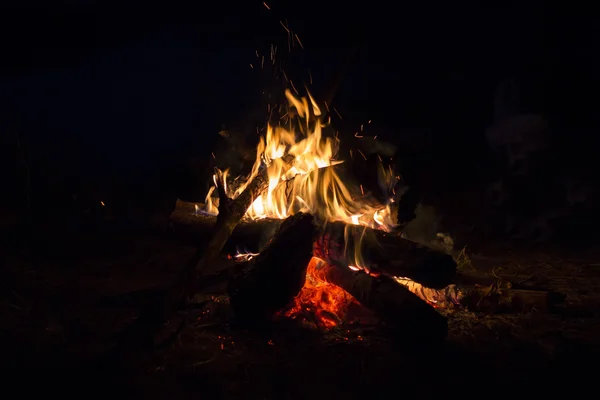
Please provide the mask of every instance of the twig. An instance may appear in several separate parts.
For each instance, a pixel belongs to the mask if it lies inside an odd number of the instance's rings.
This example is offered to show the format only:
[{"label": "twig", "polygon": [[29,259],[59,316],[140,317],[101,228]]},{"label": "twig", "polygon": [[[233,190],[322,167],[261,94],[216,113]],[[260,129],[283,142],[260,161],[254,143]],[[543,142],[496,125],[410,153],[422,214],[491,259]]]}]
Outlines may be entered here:
[{"label": "twig", "polygon": [[197,362],[190,365],[190,367],[194,367],[199,366],[213,362],[217,357],[219,353],[215,353],[211,358],[206,360]]}]

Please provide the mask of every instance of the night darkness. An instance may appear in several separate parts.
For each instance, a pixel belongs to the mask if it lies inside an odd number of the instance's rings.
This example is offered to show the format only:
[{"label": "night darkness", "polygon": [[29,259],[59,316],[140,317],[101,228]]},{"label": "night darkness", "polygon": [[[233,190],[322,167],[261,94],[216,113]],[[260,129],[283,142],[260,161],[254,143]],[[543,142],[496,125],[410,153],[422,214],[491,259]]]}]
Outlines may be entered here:
[{"label": "night darkness", "polygon": [[[519,84],[519,112],[543,113],[551,120],[556,143],[568,136],[569,158],[581,159],[580,152],[596,147],[590,133],[598,124],[594,103],[582,100],[595,97],[594,25],[578,11],[556,10],[537,1],[484,7],[398,4],[396,8],[383,4],[366,9],[357,5],[273,5],[272,11],[250,2],[241,6],[190,7],[183,2],[149,5],[131,1],[117,4],[72,1],[48,8],[40,2],[2,12],[5,46],[2,100],[6,115],[3,124],[10,133],[2,147],[10,153],[18,133],[23,149],[42,172],[62,181],[124,181],[147,187],[161,180],[173,181],[166,171],[180,160],[208,157],[222,123],[237,124],[253,113],[258,94],[268,85],[249,66],[258,50],[266,52],[272,42],[286,49],[286,34],[279,22],[285,19],[302,40],[305,50],[281,55],[296,82],[306,82],[309,69],[314,79],[310,88],[319,98],[341,77],[334,101],[344,118],[336,127],[349,135],[367,120],[374,120],[373,133],[407,148],[406,142],[427,142],[435,157],[447,159],[453,175],[466,173],[490,157],[484,131],[493,122],[494,94],[500,82],[512,79]],[[593,162],[593,153],[582,158]]]},{"label": "night darkness", "polygon": [[[73,278],[76,261],[110,248],[91,264],[118,263],[131,246],[125,243],[161,240],[176,199],[203,202],[215,165],[234,163],[240,155],[217,133],[226,127],[250,150],[257,144],[256,126],[265,123],[265,96],[283,97],[283,85],[258,66],[273,44],[278,47],[278,60],[302,93],[305,84],[318,101],[331,101],[333,128],[340,132],[342,157],[362,145],[353,135],[370,120],[365,133],[398,148],[392,163],[410,190],[404,200],[434,210],[435,228],[452,236],[458,249],[466,246],[487,265],[529,265],[518,280],[533,279],[535,287],[574,300],[586,335],[600,326],[592,309],[599,304],[600,283],[594,249],[600,216],[595,205],[600,199],[598,150],[600,145],[598,22],[590,11],[542,1],[489,1],[484,8],[476,2],[333,2],[272,0],[266,8],[261,1],[197,3],[177,0],[168,2],[68,0],[50,2],[26,0],[1,7],[0,22],[2,57],[0,80],[0,163],[3,191],[0,199],[4,265],[0,294],[19,309],[33,309],[60,290],[59,280],[80,297],[85,278]],[[523,368],[552,365],[550,374],[561,374],[563,361],[598,348],[597,339],[557,340],[547,329],[557,349]],[[21,336],[17,349],[44,342],[32,332],[45,326],[37,314],[25,323],[8,322],[1,339],[7,343]],[[52,365],[64,348],[42,344],[44,351],[23,350],[10,359],[20,366]],[[294,383],[282,377],[271,389],[246,389],[265,398],[284,398]],[[553,286],[554,272],[572,267],[584,273],[568,289]],[[189,247],[174,249],[171,237],[168,245],[138,245],[147,249],[190,254]],[[199,382],[223,381],[219,367],[205,373]],[[288,53],[288,36],[282,22],[302,41]],[[105,274],[133,281],[146,267],[139,265],[125,278],[113,271]],[[49,278],[58,263],[74,264],[58,273],[72,278]],[[562,259],[549,276],[536,268]],[[222,395],[236,397],[236,389],[213,389]],[[70,319],[62,313],[59,324],[68,332]],[[430,239],[419,221],[417,237]],[[356,392],[369,393],[369,384],[362,382]],[[183,263],[171,260],[171,274]],[[266,360],[237,361],[257,366]],[[27,305],[15,303],[12,292],[17,294]],[[157,285],[140,282],[134,290]],[[460,350],[452,349],[450,357],[462,357]]]}]

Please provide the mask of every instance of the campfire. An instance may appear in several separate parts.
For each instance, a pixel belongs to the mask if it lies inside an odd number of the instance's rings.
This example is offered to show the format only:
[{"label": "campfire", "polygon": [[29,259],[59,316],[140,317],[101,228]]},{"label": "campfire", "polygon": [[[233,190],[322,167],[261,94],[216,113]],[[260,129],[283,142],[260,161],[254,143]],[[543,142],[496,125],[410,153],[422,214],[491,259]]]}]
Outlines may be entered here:
[{"label": "campfire", "polygon": [[[324,120],[320,109],[313,97],[297,98],[287,91],[288,111],[277,125],[271,123],[257,145],[255,164],[247,177],[231,177],[227,171],[215,170],[214,185],[210,190],[203,205],[194,204],[193,212],[180,201],[177,208],[185,208],[185,218],[193,224],[215,217],[217,226],[232,214],[238,213],[240,219],[226,240],[237,248],[229,256],[238,264],[228,287],[231,303],[238,319],[254,322],[278,316],[307,322],[324,329],[332,328],[347,320],[349,308],[358,304],[370,310],[389,325],[413,325],[423,327],[422,331],[444,336],[447,322],[431,307],[447,297],[442,289],[452,282],[457,266],[451,256],[404,240],[397,230],[393,191],[400,177],[380,163],[375,178],[387,201],[381,202],[352,177],[342,160],[337,159],[339,141],[337,137],[323,134],[329,122]],[[266,238],[262,244],[258,237]]]}]

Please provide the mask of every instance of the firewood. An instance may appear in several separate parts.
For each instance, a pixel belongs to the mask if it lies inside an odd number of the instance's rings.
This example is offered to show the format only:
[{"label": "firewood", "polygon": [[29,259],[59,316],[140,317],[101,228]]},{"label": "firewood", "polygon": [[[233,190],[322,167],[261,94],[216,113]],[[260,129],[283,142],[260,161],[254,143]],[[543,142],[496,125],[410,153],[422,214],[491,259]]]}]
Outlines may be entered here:
[{"label": "firewood", "polygon": [[321,237],[321,252],[317,256],[335,264],[346,265],[351,265],[355,263],[355,254],[360,254],[362,267],[367,269],[372,273],[383,273],[391,276],[408,278],[430,288],[440,289],[450,284],[455,276],[457,266],[451,255],[421,245],[402,238],[398,233],[389,233],[382,231],[354,225],[349,225],[339,222],[327,224]]},{"label": "firewood", "polygon": [[[456,272],[456,264],[451,256],[404,239],[397,233],[388,233],[379,230],[336,222],[326,224],[318,238],[317,256],[336,264],[349,265],[355,264],[354,254],[358,249],[362,257],[362,265],[374,273],[382,273],[393,276],[409,278],[430,288],[443,288],[452,282]],[[210,228],[216,221],[215,217],[199,214],[194,210],[203,208],[203,204],[178,201],[171,217],[171,222],[179,240],[187,240],[207,238],[210,233]],[[269,240],[283,220],[267,219],[255,220],[244,220],[236,227],[225,248],[228,253],[235,252],[237,247],[254,252],[260,251],[262,244]]]},{"label": "firewood", "polygon": [[228,288],[231,304],[238,320],[247,324],[267,320],[275,313],[291,302],[304,286],[307,267],[312,256],[312,251],[316,227],[313,222],[313,217],[308,214],[299,213],[287,218],[268,246],[255,258],[248,262],[244,270],[232,279]]},{"label": "firewood", "polygon": [[409,336],[414,339],[430,342],[441,341],[446,339],[448,328],[446,319],[433,308],[407,289],[390,278],[385,276],[375,277],[362,271],[353,271],[347,267],[335,266],[324,262],[317,270],[320,278],[343,289],[352,295],[360,303],[372,311],[395,332]]}]

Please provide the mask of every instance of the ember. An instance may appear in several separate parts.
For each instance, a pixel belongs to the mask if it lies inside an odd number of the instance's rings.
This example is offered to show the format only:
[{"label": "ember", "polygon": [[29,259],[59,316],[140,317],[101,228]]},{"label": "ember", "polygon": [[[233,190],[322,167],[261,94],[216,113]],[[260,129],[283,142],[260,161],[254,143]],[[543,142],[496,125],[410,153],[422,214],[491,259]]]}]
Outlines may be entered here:
[{"label": "ember", "polygon": [[295,297],[293,306],[283,314],[292,318],[307,318],[314,317],[314,323],[321,328],[331,328],[337,326],[344,317],[349,305],[356,301],[351,295],[344,290],[328,282],[324,278],[320,276],[320,268],[325,262],[317,257],[313,257],[308,265],[307,272],[306,282],[300,293]]}]

